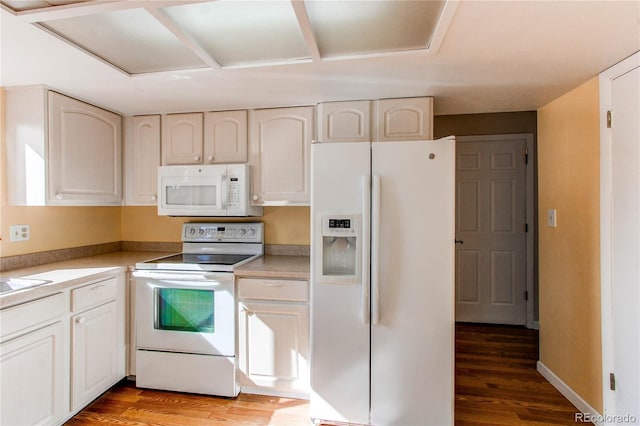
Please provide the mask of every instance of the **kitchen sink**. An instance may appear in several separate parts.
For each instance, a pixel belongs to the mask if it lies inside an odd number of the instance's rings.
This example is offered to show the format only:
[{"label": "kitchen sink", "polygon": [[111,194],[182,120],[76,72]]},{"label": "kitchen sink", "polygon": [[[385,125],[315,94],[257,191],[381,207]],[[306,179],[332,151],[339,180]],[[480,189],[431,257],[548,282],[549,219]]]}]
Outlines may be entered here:
[{"label": "kitchen sink", "polygon": [[53,281],[38,279],[20,278],[0,277],[0,294],[4,294],[15,291],[38,286],[50,283]]}]

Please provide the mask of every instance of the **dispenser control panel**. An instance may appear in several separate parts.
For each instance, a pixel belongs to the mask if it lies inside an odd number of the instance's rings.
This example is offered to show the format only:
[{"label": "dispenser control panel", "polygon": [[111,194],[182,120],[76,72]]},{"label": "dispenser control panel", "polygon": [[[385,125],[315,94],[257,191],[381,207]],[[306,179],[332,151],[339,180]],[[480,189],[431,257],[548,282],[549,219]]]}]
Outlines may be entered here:
[{"label": "dispenser control panel", "polygon": [[358,220],[356,215],[342,215],[338,216],[325,216],[323,222],[323,236],[339,236],[348,237],[357,235],[357,230]]}]

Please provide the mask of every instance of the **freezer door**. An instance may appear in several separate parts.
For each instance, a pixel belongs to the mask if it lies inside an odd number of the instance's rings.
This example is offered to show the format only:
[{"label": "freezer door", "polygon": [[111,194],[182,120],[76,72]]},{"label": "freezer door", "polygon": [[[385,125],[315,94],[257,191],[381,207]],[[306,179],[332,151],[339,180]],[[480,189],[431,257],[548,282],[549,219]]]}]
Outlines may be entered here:
[{"label": "freezer door", "polygon": [[[312,145],[311,238],[311,352],[310,356],[311,370],[310,378],[311,384],[310,406],[312,419],[369,424],[369,327],[368,232],[369,228],[368,211],[369,203],[370,143],[321,143]],[[345,215],[360,217],[358,234],[363,240],[360,252],[363,257],[359,262],[359,280],[346,281],[337,279],[333,282],[322,275],[322,218],[328,215]]]},{"label": "freezer door", "polygon": [[377,284],[372,290],[371,385],[371,423],[377,426],[392,425],[453,425],[454,331],[454,177],[455,141],[451,139],[434,141],[374,143],[372,149],[372,179],[375,183],[379,179],[379,186],[373,196],[373,211],[379,206],[379,218],[373,218],[372,241],[372,281]]}]

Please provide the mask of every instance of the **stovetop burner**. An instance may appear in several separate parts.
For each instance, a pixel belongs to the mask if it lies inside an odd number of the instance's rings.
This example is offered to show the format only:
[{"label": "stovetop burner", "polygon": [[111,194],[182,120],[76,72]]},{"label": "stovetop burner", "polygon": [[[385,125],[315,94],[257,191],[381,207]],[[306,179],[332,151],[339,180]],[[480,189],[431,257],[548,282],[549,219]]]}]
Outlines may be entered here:
[{"label": "stovetop burner", "polygon": [[211,265],[215,264],[222,265],[234,265],[255,255],[231,254],[198,254],[180,253],[148,261],[147,263],[164,263],[169,264],[173,263],[202,264]]},{"label": "stovetop burner", "polygon": [[177,271],[207,271],[232,272],[235,267],[259,257],[264,253],[263,233],[263,223],[245,222],[247,223],[187,223],[183,224],[182,236],[183,246],[182,252],[142,262],[136,264],[136,270]]}]

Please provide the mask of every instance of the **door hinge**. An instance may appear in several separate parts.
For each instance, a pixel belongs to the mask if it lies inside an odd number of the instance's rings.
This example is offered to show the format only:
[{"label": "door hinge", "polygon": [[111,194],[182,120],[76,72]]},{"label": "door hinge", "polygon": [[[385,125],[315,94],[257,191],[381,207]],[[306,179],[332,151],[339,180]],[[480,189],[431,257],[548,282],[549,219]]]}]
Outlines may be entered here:
[{"label": "door hinge", "polygon": [[524,232],[527,233],[528,231],[528,223],[525,223],[523,226]]},{"label": "door hinge", "polygon": [[527,165],[528,163],[528,149],[529,148],[525,147],[524,155],[523,156],[524,160],[524,164]]},{"label": "door hinge", "polygon": [[528,291],[525,291],[524,294],[524,300],[527,301],[528,301]]},{"label": "door hinge", "polygon": [[607,128],[611,128],[612,126],[612,114],[610,110],[608,110],[606,114],[606,118]]},{"label": "door hinge", "polygon": [[614,373],[610,373],[609,376],[609,384],[610,390],[614,391],[616,390],[615,375]]}]

